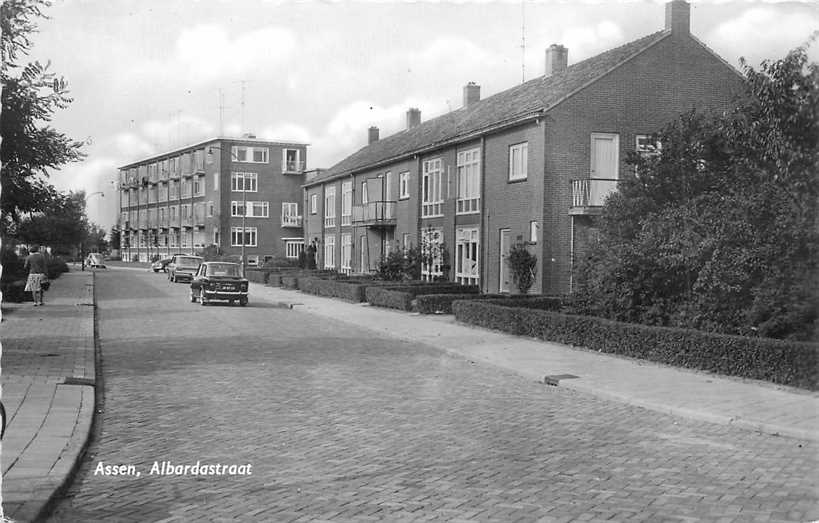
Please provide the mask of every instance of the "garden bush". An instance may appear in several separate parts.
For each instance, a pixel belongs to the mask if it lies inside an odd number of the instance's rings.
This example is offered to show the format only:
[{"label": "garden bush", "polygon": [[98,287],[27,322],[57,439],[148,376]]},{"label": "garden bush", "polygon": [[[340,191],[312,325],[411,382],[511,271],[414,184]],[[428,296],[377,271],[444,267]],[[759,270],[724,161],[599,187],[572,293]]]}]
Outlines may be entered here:
[{"label": "garden bush", "polygon": [[419,282],[412,285],[391,286],[377,287],[379,286],[368,287],[365,292],[367,301],[372,305],[408,311],[412,310],[414,301],[417,296],[427,294],[476,294],[480,291],[477,286],[468,286],[452,283],[433,283]]},{"label": "garden bush", "polygon": [[626,323],[595,317],[564,314],[547,310],[508,306],[481,300],[456,301],[452,307],[457,320],[518,335],[530,336],[549,341],[586,347],[591,350],[644,359],[671,365],[760,380],[814,390],[819,388],[817,381],[817,344],[703,332],[697,330]]},{"label": "garden bush", "polygon": [[247,269],[245,277],[251,282],[264,284],[267,283],[268,278],[271,272],[259,269]]},{"label": "garden bush", "polygon": [[299,289],[303,292],[320,296],[339,298],[358,303],[364,301],[366,287],[372,283],[365,283],[354,280],[334,280],[315,277],[302,277],[298,283]]}]

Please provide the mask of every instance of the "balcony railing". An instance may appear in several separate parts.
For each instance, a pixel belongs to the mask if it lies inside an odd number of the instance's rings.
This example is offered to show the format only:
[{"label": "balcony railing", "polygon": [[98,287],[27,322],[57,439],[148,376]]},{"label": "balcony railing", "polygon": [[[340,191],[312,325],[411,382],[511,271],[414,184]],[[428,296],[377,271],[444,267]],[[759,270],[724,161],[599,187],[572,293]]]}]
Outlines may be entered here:
[{"label": "balcony railing", "polygon": [[283,164],[283,172],[288,173],[302,173],[305,169],[305,161],[285,161]]},{"label": "balcony railing", "polygon": [[281,227],[301,227],[303,221],[302,216],[294,215],[282,215],[281,218]]},{"label": "balcony railing", "polygon": [[571,194],[572,198],[571,207],[581,214],[588,211],[595,211],[590,208],[597,208],[602,207],[607,197],[612,193],[616,191],[619,180],[615,179],[604,179],[590,178],[590,179],[571,180]]},{"label": "balcony railing", "polygon": [[374,201],[366,204],[354,206],[352,210],[352,221],[354,224],[375,226],[392,226],[396,225],[395,207],[396,201]]}]

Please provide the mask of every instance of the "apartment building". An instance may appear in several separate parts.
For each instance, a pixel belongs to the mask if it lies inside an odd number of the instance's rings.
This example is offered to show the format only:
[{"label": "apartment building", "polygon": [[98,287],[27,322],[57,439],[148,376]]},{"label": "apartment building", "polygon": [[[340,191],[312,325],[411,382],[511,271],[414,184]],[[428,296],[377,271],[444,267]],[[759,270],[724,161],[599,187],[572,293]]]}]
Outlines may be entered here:
[{"label": "apartment building", "polygon": [[240,256],[243,251],[248,266],[260,265],[272,257],[297,259],[304,246],[302,220],[301,197],[306,161],[306,144],[260,140],[249,134],[242,138],[216,138],[150,157],[119,168],[120,202],[121,251],[124,259],[146,261],[157,255],[164,257],[177,253],[197,253],[209,246],[216,246],[222,254]]},{"label": "apartment building", "polygon": [[368,145],[305,183],[306,239],[316,243],[320,266],[351,272],[370,272],[390,249],[413,245],[446,245],[430,251],[436,259],[423,270],[425,279],[443,275],[458,282],[480,285],[485,292],[511,292],[514,288],[505,258],[514,243],[523,242],[538,257],[537,280],[531,292],[570,293],[574,263],[596,236],[596,221],[606,196],[617,189],[628,151],[657,154],[649,136],[688,109],[723,110],[744,85],[740,74],[690,33],[690,5],[678,0],[666,4],[665,29],[569,66],[567,48],[554,44],[546,50],[544,75],[481,100],[478,84],[470,83],[463,88],[463,107],[422,123],[419,109],[408,110],[406,130],[381,139],[376,128],[370,128]]}]

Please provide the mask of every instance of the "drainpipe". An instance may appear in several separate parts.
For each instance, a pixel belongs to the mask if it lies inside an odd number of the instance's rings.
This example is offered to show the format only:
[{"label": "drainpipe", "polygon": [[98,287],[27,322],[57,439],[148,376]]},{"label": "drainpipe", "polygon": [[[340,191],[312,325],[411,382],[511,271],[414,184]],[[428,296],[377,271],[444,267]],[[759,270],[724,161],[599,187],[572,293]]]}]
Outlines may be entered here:
[{"label": "drainpipe", "polygon": [[481,150],[480,181],[480,225],[479,236],[480,248],[478,253],[479,259],[478,261],[479,265],[480,290],[484,292],[488,291],[487,285],[488,273],[488,244],[486,239],[488,236],[486,229],[486,170],[485,165],[486,153],[485,151],[486,139],[485,135],[481,135],[481,139],[480,146]]}]

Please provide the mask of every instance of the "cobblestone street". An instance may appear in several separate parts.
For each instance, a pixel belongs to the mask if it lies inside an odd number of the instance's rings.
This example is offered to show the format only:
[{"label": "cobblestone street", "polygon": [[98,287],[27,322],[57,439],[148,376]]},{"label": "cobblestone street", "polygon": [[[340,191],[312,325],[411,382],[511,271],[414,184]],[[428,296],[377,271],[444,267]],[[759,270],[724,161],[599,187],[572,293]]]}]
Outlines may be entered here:
[{"label": "cobblestone street", "polygon": [[[684,420],[530,381],[510,372],[450,356],[436,350],[384,337],[344,324],[253,300],[247,308],[189,303],[187,285],[168,283],[162,274],[111,269],[96,276],[105,399],[100,431],[65,499],[59,503],[51,521],[368,521],[463,521],[807,521],[819,518],[817,445],[788,438],[763,435],[731,427]],[[252,465],[251,476],[150,475],[153,463]],[[134,465],[141,477],[94,475],[100,461],[105,465]]]}]

